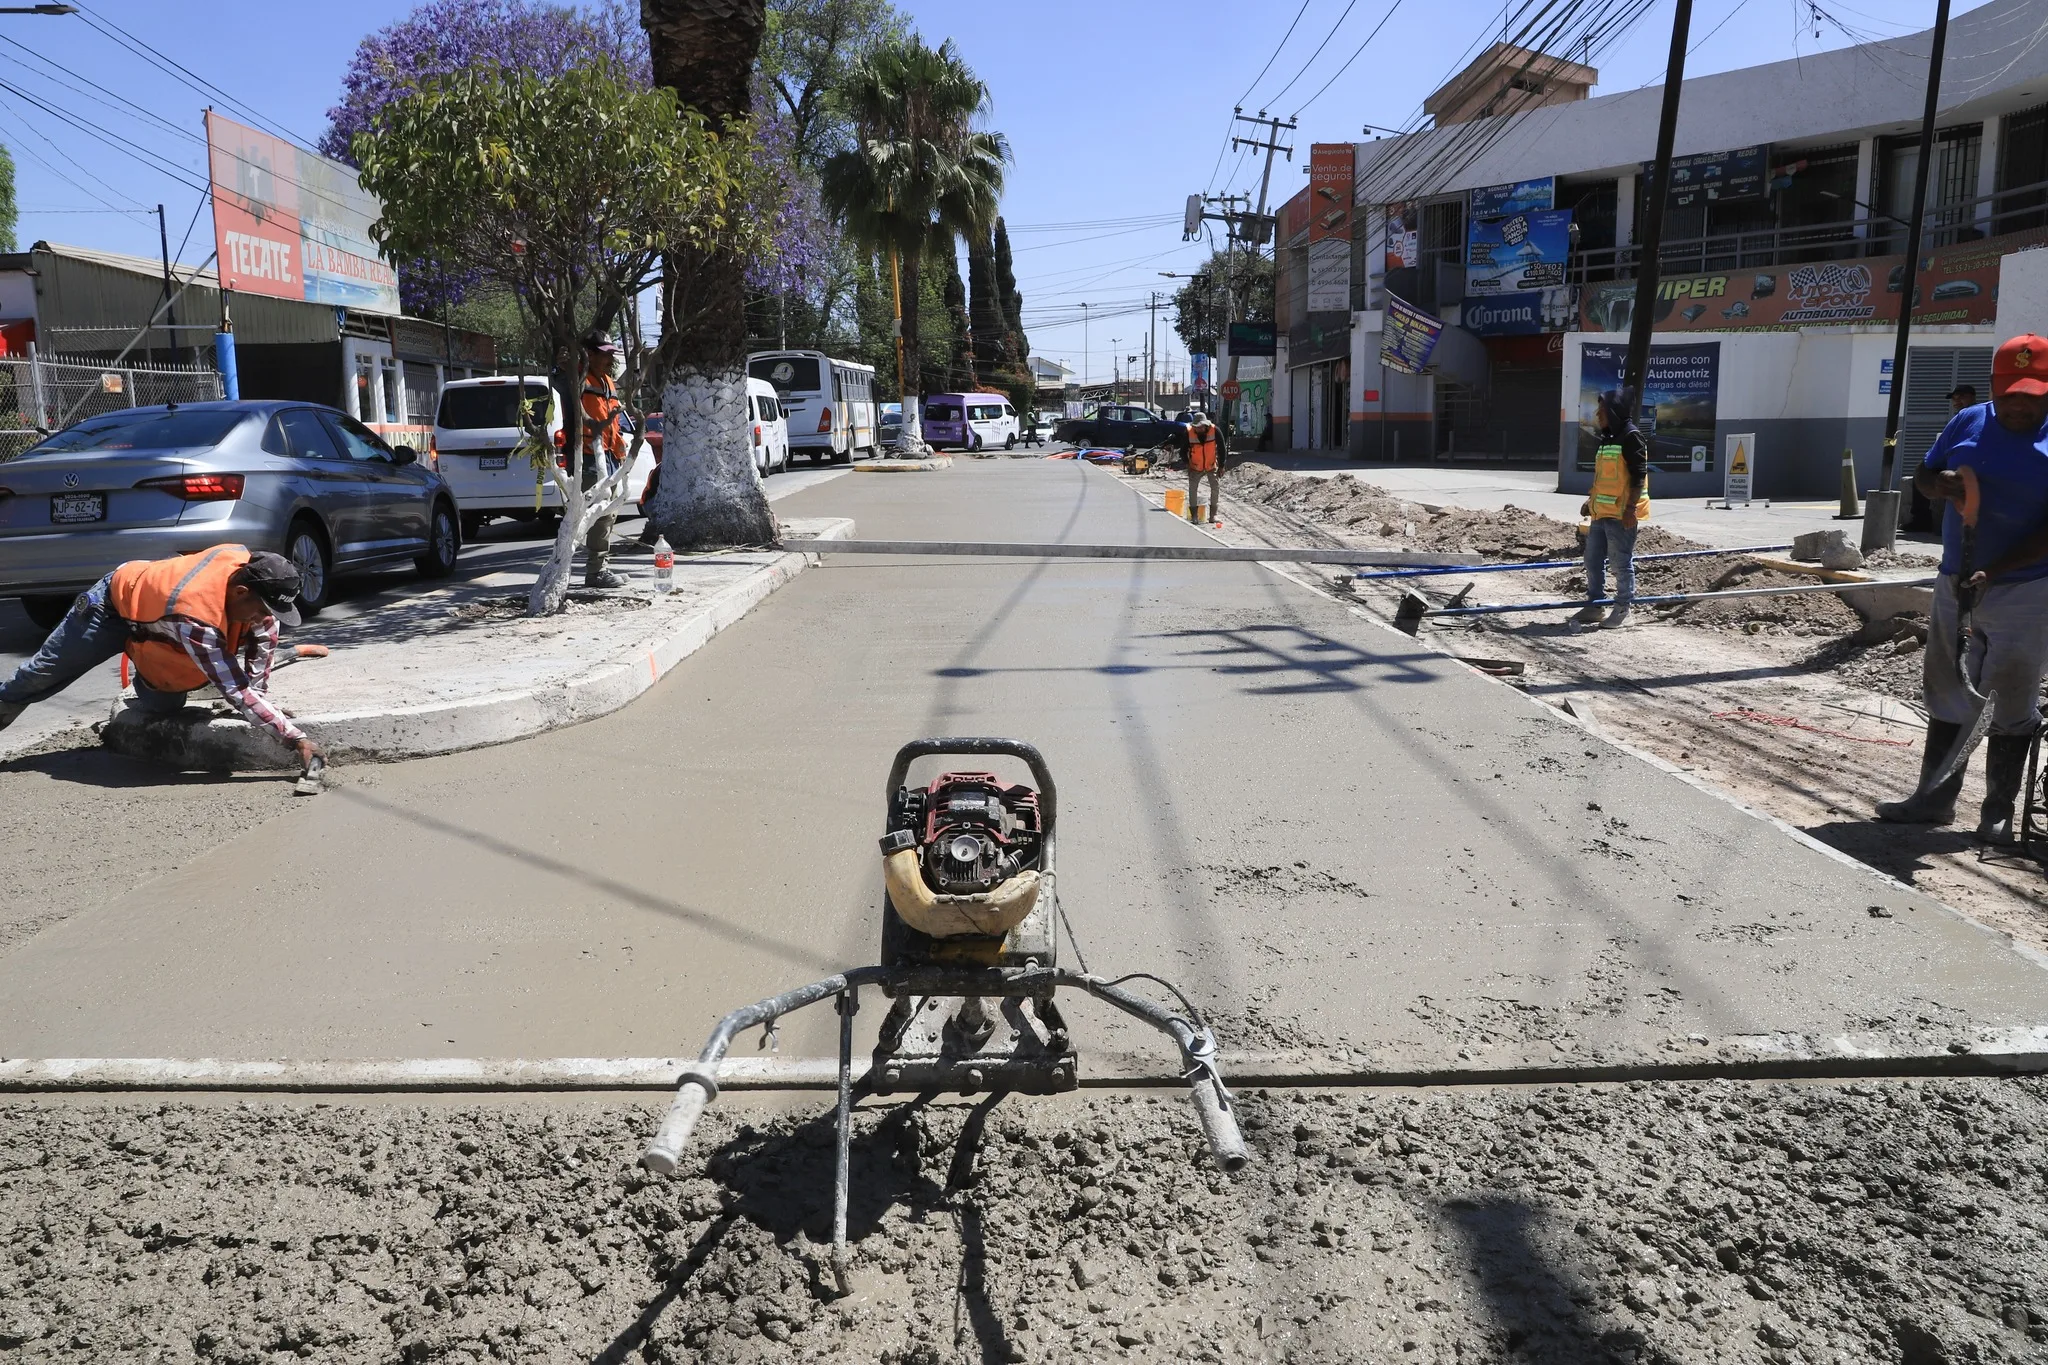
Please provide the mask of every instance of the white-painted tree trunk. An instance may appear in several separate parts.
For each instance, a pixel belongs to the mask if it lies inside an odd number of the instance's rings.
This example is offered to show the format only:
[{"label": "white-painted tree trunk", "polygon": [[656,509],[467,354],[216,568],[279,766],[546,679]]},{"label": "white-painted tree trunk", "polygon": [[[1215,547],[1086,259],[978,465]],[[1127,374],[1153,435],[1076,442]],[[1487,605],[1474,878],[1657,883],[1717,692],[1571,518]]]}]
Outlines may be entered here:
[{"label": "white-painted tree trunk", "polygon": [[771,544],[778,538],[775,523],[758,478],[749,436],[745,373],[743,369],[709,370],[687,364],[673,371],[663,389],[665,432],[661,472],[649,517],[656,531],[678,549]]},{"label": "white-painted tree trunk", "polygon": [[575,553],[599,519],[619,512],[628,500],[628,479],[633,461],[643,441],[636,431],[625,460],[586,491],[581,482],[580,455],[565,471],[545,443],[538,443],[538,454],[528,453],[552,479],[563,500],[563,510],[549,558],[529,590],[528,615],[547,615],[560,611],[568,594]]}]

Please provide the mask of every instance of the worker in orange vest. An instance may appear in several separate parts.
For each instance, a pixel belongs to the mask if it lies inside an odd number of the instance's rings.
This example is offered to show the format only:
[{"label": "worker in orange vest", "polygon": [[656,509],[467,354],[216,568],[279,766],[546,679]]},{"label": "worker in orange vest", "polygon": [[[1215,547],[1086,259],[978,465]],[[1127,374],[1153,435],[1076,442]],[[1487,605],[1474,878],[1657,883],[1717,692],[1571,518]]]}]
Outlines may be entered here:
[{"label": "worker in orange vest", "polygon": [[1187,455],[1187,515],[1190,522],[1198,521],[1197,512],[1200,485],[1206,478],[1210,494],[1206,512],[1210,520],[1217,519],[1220,502],[1220,431],[1203,410],[1198,408],[1188,412],[1183,444]]},{"label": "worker in orange vest", "polygon": [[[0,730],[10,724],[31,703],[54,693],[124,651],[133,665],[136,695],[132,707],[154,713],[174,713],[183,707],[187,693],[211,685],[252,725],[271,730],[309,766],[322,752],[266,694],[280,626],[300,624],[296,603],[301,587],[298,567],[278,554],[226,544],[193,554],[124,563],[82,593],[36,654],[0,686]],[[326,647],[310,645],[295,648],[294,657],[325,657]]]},{"label": "worker in orange vest", "polygon": [[[585,362],[581,398],[582,411],[583,485],[586,491],[625,458],[626,448],[619,421],[624,407],[617,395],[615,377],[622,368],[622,358],[616,344],[600,334],[593,334],[584,340]],[[626,579],[608,567],[614,517],[603,517],[590,528],[585,547],[585,586],[592,588],[618,588],[626,585]],[[597,456],[601,448],[609,463],[600,466]]]}]

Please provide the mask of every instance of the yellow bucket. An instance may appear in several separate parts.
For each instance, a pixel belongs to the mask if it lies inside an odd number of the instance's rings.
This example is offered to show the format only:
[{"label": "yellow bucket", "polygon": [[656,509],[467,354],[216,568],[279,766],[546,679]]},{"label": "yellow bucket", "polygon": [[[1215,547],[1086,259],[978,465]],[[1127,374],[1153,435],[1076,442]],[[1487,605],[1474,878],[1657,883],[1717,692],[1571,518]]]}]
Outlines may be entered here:
[{"label": "yellow bucket", "polygon": [[1176,516],[1184,514],[1186,505],[1186,494],[1184,489],[1170,488],[1164,492],[1164,506],[1166,511]]}]

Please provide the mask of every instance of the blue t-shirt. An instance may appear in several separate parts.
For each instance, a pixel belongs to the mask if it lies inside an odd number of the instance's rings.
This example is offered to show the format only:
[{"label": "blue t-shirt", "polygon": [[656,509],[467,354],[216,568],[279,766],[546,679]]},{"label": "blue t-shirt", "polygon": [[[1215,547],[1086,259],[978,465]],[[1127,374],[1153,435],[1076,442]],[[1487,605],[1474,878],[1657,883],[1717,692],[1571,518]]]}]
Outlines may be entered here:
[{"label": "blue t-shirt", "polygon": [[[2048,524],[2048,423],[2029,435],[2010,431],[1996,420],[1991,402],[1965,408],[1953,416],[1920,466],[1933,472],[1973,467],[1979,481],[1980,497],[1974,569],[1981,569],[1996,561]],[[1962,526],[1959,502],[1944,503],[1942,573],[1953,574],[1961,572]],[[2048,560],[2042,560],[2000,576],[2005,583],[2048,578]]]}]

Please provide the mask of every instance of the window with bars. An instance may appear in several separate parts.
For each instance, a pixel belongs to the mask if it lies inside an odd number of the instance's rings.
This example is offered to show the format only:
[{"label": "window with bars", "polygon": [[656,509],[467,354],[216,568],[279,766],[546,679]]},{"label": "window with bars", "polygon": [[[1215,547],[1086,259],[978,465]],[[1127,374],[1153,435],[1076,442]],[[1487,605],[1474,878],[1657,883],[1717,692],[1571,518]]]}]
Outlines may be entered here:
[{"label": "window with bars", "polygon": [[2006,116],[2001,122],[1996,185],[2001,192],[1995,203],[1994,233],[2002,233],[2048,226],[2048,164],[2048,103]]}]

